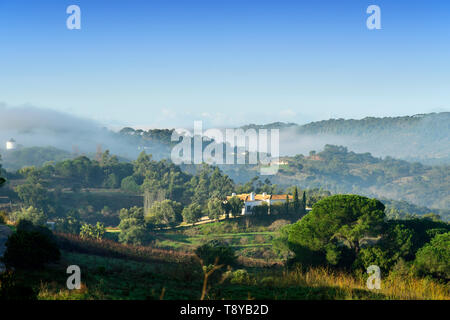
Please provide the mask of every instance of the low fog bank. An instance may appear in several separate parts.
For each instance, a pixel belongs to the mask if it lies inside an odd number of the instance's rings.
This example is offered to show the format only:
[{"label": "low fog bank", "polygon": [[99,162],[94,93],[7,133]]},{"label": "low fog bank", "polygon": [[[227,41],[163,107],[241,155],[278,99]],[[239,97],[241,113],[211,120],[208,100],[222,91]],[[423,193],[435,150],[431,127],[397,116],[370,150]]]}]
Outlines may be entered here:
[{"label": "low fog bank", "polygon": [[[295,129],[285,129],[280,132],[280,156],[293,156],[299,154],[308,155],[310,151],[319,151],[323,150],[326,144],[349,146],[358,144],[358,137],[330,135],[325,134],[321,135],[314,135],[298,134]],[[348,149],[354,152],[354,149],[350,148]]]},{"label": "low fog bank", "polygon": [[446,164],[450,164],[450,120],[448,114],[440,114],[439,117],[428,117],[417,121],[414,125],[406,127],[398,126],[387,127],[374,130],[368,130],[361,134],[350,134],[345,132],[341,134],[333,134],[321,133],[307,134],[298,132],[300,127],[297,126],[280,129],[280,154],[283,156],[292,156],[298,154],[308,155],[311,150],[319,151],[323,150],[326,144],[341,145],[347,147],[349,151],[360,153],[368,152],[377,157],[384,157],[389,156],[410,161],[418,161],[428,165]]},{"label": "low fog bank", "polygon": [[94,121],[74,116],[69,114],[48,109],[39,108],[31,106],[11,107],[0,105],[0,152],[4,154],[7,141],[12,138],[15,140],[18,147],[43,147],[52,146],[67,151],[76,155],[96,153],[99,148],[104,151],[108,149],[113,153],[129,159],[135,159],[141,151],[138,145],[131,144],[123,139],[116,133],[111,131]]},{"label": "low fog bank", "polygon": [[[347,147],[349,151],[360,153],[370,152],[373,156],[380,157],[389,156],[410,161],[418,161],[428,164],[450,164],[450,144],[449,113],[427,115],[423,117],[407,117],[406,126],[392,118],[378,118],[361,126],[361,121],[345,120],[341,121],[333,120],[312,123],[305,126],[299,126],[292,124],[288,126],[280,126],[280,156],[292,156],[298,154],[308,155],[311,150],[319,151],[323,150],[326,144],[339,145]],[[38,146],[42,147],[51,146],[64,150],[74,155],[91,154],[97,153],[99,146],[102,151],[109,149],[112,153],[127,159],[136,159],[139,153],[144,150],[153,155],[156,160],[169,156],[168,146],[136,137],[126,137],[103,127],[100,123],[61,112],[31,106],[9,107],[0,104],[0,154],[5,152],[6,141],[11,138],[15,139],[18,146],[29,147]],[[314,128],[309,133],[304,127]]]}]

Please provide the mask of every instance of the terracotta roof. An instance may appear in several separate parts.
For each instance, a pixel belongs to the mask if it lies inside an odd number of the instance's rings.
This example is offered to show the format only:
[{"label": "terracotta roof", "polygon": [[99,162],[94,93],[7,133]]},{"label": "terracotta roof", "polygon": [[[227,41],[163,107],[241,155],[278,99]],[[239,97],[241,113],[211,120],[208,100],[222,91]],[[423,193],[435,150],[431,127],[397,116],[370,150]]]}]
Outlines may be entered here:
[{"label": "terracotta roof", "polygon": [[[255,201],[269,200],[285,200],[286,198],[286,194],[282,195],[273,195],[265,194],[267,195],[259,194],[255,194]],[[250,198],[250,194],[238,194],[237,197],[246,202],[251,201]],[[227,196],[227,200],[231,199],[233,197],[231,196]],[[291,200],[294,198],[290,195],[289,194],[289,199]]]},{"label": "terracotta roof", "polygon": [[[246,198],[250,195],[248,194],[240,194],[235,196],[244,201],[246,201]],[[233,196],[227,196],[227,200],[231,199]]]},{"label": "terracotta roof", "polygon": [[255,195],[255,200],[268,200],[270,199],[270,195],[256,194]]},{"label": "terracotta roof", "polygon": [[[282,195],[272,195],[271,200],[286,200],[286,194]],[[289,195],[289,200],[293,200],[293,196]]]}]

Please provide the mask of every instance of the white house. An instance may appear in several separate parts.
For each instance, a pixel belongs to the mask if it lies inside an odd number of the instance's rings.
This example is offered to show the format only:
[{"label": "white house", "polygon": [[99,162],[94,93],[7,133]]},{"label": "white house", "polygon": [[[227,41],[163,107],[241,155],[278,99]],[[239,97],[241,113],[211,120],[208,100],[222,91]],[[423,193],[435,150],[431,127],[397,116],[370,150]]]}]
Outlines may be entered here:
[{"label": "white house", "polygon": [[[265,203],[269,206],[276,203],[285,203],[287,194],[281,195],[268,195],[267,193],[257,194],[252,192],[248,194],[241,194],[237,195],[234,193],[230,196],[227,197],[227,201],[228,200],[235,196],[239,197],[244,203],[244,206],[242,210],[242,215],[252,214],[253,207],[261,205]],[[293,197],[289,194],[289,200],[292,201]]]}]

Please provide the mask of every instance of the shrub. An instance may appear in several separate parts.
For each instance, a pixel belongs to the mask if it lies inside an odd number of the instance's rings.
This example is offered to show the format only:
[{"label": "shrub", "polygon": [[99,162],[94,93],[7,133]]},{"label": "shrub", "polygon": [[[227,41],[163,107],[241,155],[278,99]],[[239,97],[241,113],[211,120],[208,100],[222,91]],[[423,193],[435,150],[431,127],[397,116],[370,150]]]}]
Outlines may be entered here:
[{"label": "shrub", "polygon": [[0,275],[0,301],[7,300],[37,300],[37,294],[31,287],[18,283],[15,275],[11,270]]},{"label": "shrub", "polygon": [[275,254],[279,257],[285,259],[292,257],[293,253],[290,249],[288,241],[289,233],[291,227],[292,226],[288,224],[283,227],[280,228],[275,236],[272,241],[272,249]]},{"label": "shrub", "polygon": [[370,247],[361,249],[356,260],[353,265],[354,270],[359,270],[365,274],[367,268],[371,265],[378,265],[383,273],[388,271],[392,267],[393,262],[388,252],[384,250],[378,246]]},{"label": "shrub", "polygon": [[257,206],[256,206],[252,208],[252,215],[258,217],[267,216],[269,211],[269,206],[265,203],[262,204]]},{"label": "shrub", "polygon": [[[124,243],[139,245],[142,245],[147,243],[153,239],[153,238],[150,233],[145,226],[142,226],[134,224],[126,228],[122,229],[120,233],[118,238],[119,242]],[[127,221],[121,221],[121,226],[122,224]],[[133,220],[131,219],[126,219],[129,220]]]},{"label": "shrub", "polygon": [[283,227],[290,224],[291,223],[287,220],[283,219],[277,219],[279,220],[275,220],[267,229],[270,231],[277,231]]},{"label": "shrub", "polygon": [[401,258],[400,258],[392,268],[389,274],[390,277],[394,279],[397,278],[404,278],[411,277],[414,273],[414,268],[411,264],[413,263],[411,262],[405,262],[405,260]]},{"label": "shrub", "polygon": [[209,265],[214,264],[217,259],[217,264],[231,265],[235,264],[236,260],[236,256],[234,250],[230,247],[216,240],[213,240],[199,247],[195,250],[195,254],[202,260],[204,265]]},{"label": "shrub", "polygon": [[21,220],[27,220],[31,222],[35,225],[45,225],[46,221],[47,221],[47,217],[42,210],[37,209],[31,206],[27,208],[23,208],[19,211],[12,212],[10,215],[10,220],[16,222],[20,221]]},{"label": "shrub", "polygon": [[239,241],[240,244],[242,245],[246,245],[250,242],[249,241],[248,237],[242,237]]},{"label": "shrub", "polygon": [[270,287],[275,287],[277,280],[274,278],[276,277],[268,276],[266,277],[265,277],[260,280],[260,284],[263,286]]},{"label": "shrub", "polygon": [[248,285],[251,284],[252,280],[247,270],[243,269],[239,269],[232,272],[230,272],[229,278],[231,283],[234,284]]},{"label": "shrub", "polygon": [[265,236],[261,235],[255,235],[254,239],[255,243],[260,244],[262,244],[268,242],[268,240]]},{"label": "shrub", "polygon": [[20,220],[16,225],[16,231],[37,232],[38,232],[48,237],[49,239],[54,240],[53,233],[46,227],[40,225],[36,225],[31,222],[32,221],[26,220]]},{"label": "shrub", "polygon": [[24,230],[23,226],[9,237],[6,243],[6,251],[3,259],[6,266],[18,268],[40,268],[46,263],[58,261],[60,257],[60,251],[53,237],[43,227],[33,229],[28,226]]}]

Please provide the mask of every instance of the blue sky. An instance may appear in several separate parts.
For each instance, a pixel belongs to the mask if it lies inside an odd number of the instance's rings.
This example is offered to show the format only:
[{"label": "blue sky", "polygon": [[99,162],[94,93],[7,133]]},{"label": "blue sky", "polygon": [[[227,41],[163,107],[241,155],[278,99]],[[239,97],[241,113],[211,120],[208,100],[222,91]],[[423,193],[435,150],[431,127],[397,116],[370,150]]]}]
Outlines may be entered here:
[{"label": "blue sky", "polygon": [[[0,0],[0,102],[10,107],[29,105],[57,110],[97,120],[106,125],[116,127],[127,125],[142,127],[191,127],[194,120],[204,120],[207,126],[230,126],[278,121],[302,123],[329,118],[361,118],[367,116],[393,116],[450,110],[450,1],[354,0],[332,1],[241,0],[177,1],[167,0],[127,1],[121,0],[49,1]],[[73,3],[81,7],[82,30],[67,30],[66,25],[66,8]],[[366,8],[372,4],[380,5],[382,30],[366,29]]]}]

